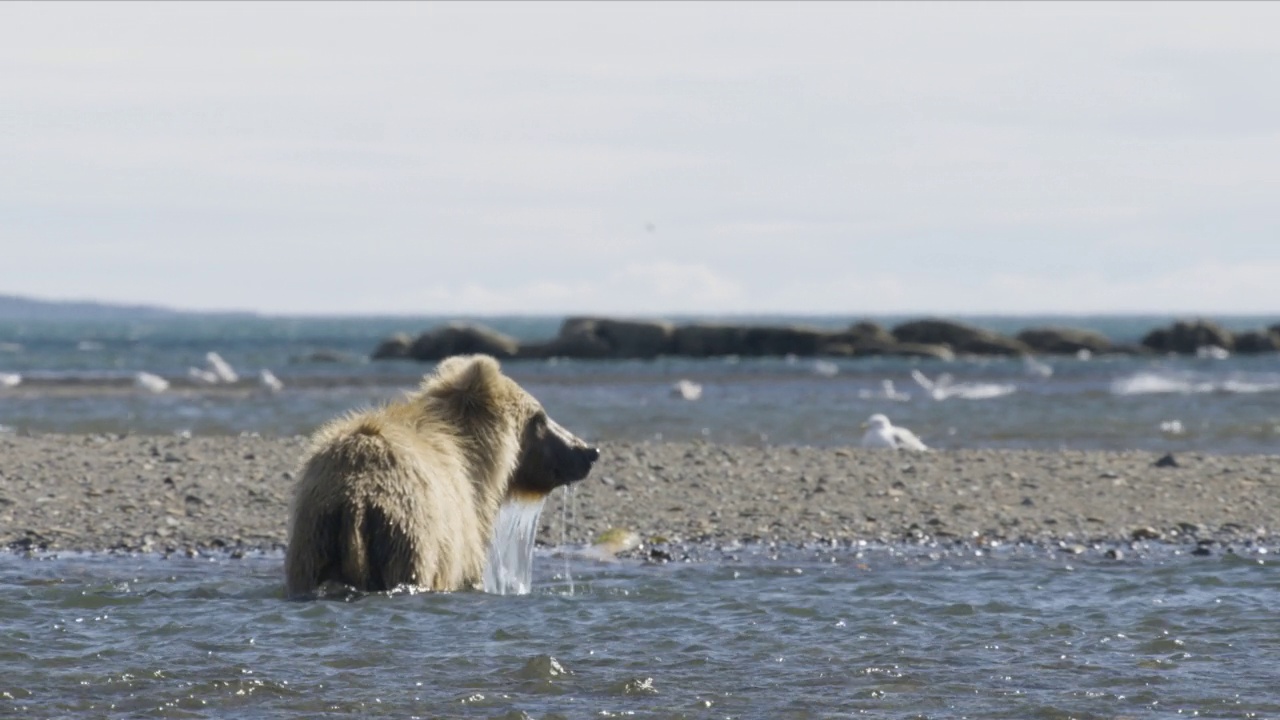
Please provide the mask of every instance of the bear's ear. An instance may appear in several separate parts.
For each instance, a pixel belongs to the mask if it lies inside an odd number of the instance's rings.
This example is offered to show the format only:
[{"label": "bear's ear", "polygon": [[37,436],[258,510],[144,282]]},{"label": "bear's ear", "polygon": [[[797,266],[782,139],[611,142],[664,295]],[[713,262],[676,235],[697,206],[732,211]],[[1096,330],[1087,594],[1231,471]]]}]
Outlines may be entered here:
[{"label": "bear's ear", "polygon": [[439,363],[434,374],[428,378],[424,384],[428,393],[445,400],[462,413],[468,413],[480,408],[495,408],[501,386],[501,372],[499,364],[493,357],[485,355],[452,356]]}]

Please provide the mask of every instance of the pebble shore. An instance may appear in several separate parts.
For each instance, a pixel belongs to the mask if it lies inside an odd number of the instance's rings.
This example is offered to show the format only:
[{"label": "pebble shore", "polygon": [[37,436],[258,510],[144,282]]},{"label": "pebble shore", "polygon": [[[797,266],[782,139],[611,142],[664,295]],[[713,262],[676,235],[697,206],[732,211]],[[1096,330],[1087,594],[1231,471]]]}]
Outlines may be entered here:
[{"label": "pebble shore", "polygon": [[[567,496],[558,489],[543,509],[539,541],[548,545],[590,543],[611,527],[634,531],[644,543],[636,552],[662,545],[706,546],[748,542],[874,542],[1053,543],[1068,547],[1139,541],[1190,544],[1206,551],[1217,543],[1274,542],[1280,527],[1280,456],[1177,455],[1173,463],[1147,452],[961,450],[912,454],[854,448],[740,447],[696,443],[621,443],[605,446],[596,469]],[[242,552],[283,548],[295,472],[308,443],[305,438],[72,435],[0,435],[0,545],[13,551],[56,550],[176,553]]]}]

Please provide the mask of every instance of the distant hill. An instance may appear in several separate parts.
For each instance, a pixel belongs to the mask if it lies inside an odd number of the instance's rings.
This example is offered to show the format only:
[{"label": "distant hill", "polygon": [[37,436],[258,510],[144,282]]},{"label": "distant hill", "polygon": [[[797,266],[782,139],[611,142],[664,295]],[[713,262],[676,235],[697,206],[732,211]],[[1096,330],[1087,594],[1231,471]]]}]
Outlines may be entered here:
[{"label": "distant hill", "polygon": [[154,306],[113,304],[90,301],[50,301],[0,294],[0,320],[84,320],[89,321],[102,320],[149,319],[170,318],[187,314],[180,311]]}]

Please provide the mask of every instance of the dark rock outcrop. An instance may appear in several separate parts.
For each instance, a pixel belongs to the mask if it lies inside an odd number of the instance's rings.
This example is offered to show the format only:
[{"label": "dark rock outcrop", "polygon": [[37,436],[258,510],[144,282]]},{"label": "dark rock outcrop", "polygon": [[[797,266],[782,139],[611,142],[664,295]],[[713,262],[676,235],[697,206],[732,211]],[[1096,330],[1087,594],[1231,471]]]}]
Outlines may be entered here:
[{"label": "dark rock outcrop", "polygon": [[1239,333],[1234,336],[1235,352],[1249,354],[1280,351],[1280,325],[1276,328]]},{"label": "dark rock outcrop", "polygon": [[559,335],[540,350],[544,355],[583,358],[635,358],[648,359],[670,353],[673,346],[674,325],[663,321],[618,320],[601,318],[576,317],[566,319],[562,325]]},{"label": "dark rock outcrop", "polygon": [[[888,330],[873,322],[861,321],[839,332],[807,326],[775,326],[698,323],[678,327],[669,322],[585,317],[566,318],[557,336],[546,342],[521,344],[511,337],[479,325],[452,323],[424,332],[415,339],[403,333],[384,339],[371,354],[373,359],[409,358],[431,362],[455,354],[484,353],[501,358],[538,358],[555,357],[617,359],[649,359],[667,355],[690,357],[741,356],[825,356],[854,357],[886,355],[951,360],[958,354],[1014,356],[1035,353],[1072,355],[1083,351],[1117,354],[1194,353],[1209,346],[1242,353],[1280,352],[1280,323],[1267,328],[1235,334],[1208,320],[1181,321],[1150,331],[1139,344],[1114,343],[1100,333],[1084,329],[1056,327],[1027,328],[1014,337],[958,322],[932,318],[907,322]],[[338,359],[318,353],[310,361]]]},{"label": "dark rock outcrop", "polygon": [[[329,349],[319,349],[290,358],[290,362],[295,364],[306,363],[348,363],[356,361],[356,358],[345,352]],[[377,359],[377,353],[387,344],[386,351],[394,353],[402,351],[398,348],[402,348],[405,354],[412,341],[407,334],[400,334],[383,341],[374,352],[375,359]],[[404,357],[402,356],[390,355],[389,357]]]},{"label": "dark rock outcrop", "polygon": [[1095,331],[1082,329],[1053,327],[1028,328],[1017,335],[1016,339],[1024,343],[1034,352],[1049,354],[1075,354],[1082,350],[1097,354],[1106,353],[1112,351],[1112,343],[1108,338]]},{"label": "dark rock outcrop", "polygon": [[409,358],[413,340],[407,333],[398,333],[383,340],[372,353],[371,358],[375,360],[386,359],[400,359]]},{"label": "dark rock outcrop", "polygon": [[854,324],[846,330],[829,336],[819,349],[819,354],[850,357],[883,356],[883,355],[951,360],[955,357],[954,352],[947,345],[909,342],[901,342],[890,332],[876,323],[865,321]]},{"label": "dark rock outcrop", "polygon": [[409,349],[409,356],[416,360],[426,361],[437,360],[454,355],[478,353],[488,354],[498,358],[508,358],[515,357],[519,349],[519,343],[511,337],[483,326],[460,323],[449,324],[427,331],[417,337]]},{"label": "dark rock outcrop", "polygon": [[822,354],[823,349],[832,337],[831,333],[815,328],[800,326],[741,326],[714,324],[695,324],[676,328],[673,335],[672,352],[677,355],[704,357],[735,355],[752,357],[793,355],[802,356],[812,356]]},{"label": "dark rock outcrop", "polygon": [[1234,349],[1234,335],[1212,321],[1204,320],[1193,321],[1178,321],[1167,327],[1154,329],[1143,338],[1141,344],[1157,352],[1184,354],[1195,354],[1199,348],[1214,346],[1229,350]]},{"label": "dark rock outcrop", "polygon": [[854,348],[853,356],[860,357],[886,355],[950,361],[955,359],[955,354],[949,346],[941,344],[902,342],[895,342],[890,343],[870,342],[864,342]]},{"label": "dark rock outcrop", "polygon": [[845,331],[845,335],[851,336],[865,342],[872,342],[891,343],[897,340],[891,332],[882,326],[874,322],[868,321],[860,321],[852,325]]},{"label": "dark rock outcrop", "polygon": [[691,357],[715,357],[741,354],[745,329],[741,326],[701,323],[676,327],[673,337],[673,354]]},{"label": "dark rock outcrop", "polygon": [[783,356],[787,355],[808,356],[817,355],[820,347],[830,337],[830,333],[819,329],[801,326],[762,327],[746,327],[742,340],[742,348],[738,354],[745,356]]},{"label": "dark rock outcrop", "polygon": [[917,343],[934,345],[945,344],[957,353],[985,355],[1021,355],[1030,353],[1030,348],[1023,342],[994,332],[957,322],[935,319],[925,319],[901,324],[893,329],[893,335],[900,343]]}]

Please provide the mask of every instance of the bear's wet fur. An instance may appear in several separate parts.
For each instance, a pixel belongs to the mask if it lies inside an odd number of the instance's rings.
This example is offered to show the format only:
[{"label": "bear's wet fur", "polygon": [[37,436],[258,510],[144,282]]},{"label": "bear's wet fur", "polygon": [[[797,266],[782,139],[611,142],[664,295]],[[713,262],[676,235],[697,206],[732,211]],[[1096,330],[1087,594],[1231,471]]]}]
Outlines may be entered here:
[{"label": "bear's wet fur", "polygon": [[497,361],[487,355],[446,358],[406,399],[333,420],[316,432],[296,485],[285,560],[286,592],[290,597],[308,596],[332,582],[362,591],[384,591],[404,586],[439,591],[480,588],[495,519],[503,502],[540,499],[559,486],[584,479],[600,453],[550,419],[536,399],[502,372]]}]

